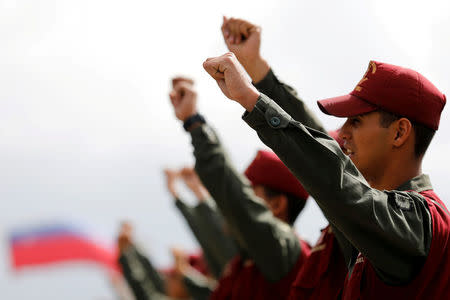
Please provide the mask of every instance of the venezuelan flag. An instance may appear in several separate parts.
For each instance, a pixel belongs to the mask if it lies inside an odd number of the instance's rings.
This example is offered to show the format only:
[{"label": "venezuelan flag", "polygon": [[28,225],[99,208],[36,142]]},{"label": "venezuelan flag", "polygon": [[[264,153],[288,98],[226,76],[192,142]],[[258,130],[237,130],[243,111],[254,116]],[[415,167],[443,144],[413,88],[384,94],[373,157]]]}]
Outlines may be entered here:
[{"label": "venezuelan flag", "polygon": [[67,262],[91,262],[99,265],[111,271],[119,271],[117,260],[118,253],[116,249],[97,239],[80,227],[75,226],[71,224],[51,224],[49,225],[42,225],[14,231],[10,234],[10,244],[12,263],[13,269],[18,270],[28,267]]}]

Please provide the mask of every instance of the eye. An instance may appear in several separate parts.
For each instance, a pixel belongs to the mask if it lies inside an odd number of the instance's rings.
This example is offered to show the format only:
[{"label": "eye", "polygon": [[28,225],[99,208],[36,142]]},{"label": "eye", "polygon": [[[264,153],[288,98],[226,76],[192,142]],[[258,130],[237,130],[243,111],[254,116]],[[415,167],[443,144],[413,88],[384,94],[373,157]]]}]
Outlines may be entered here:
[{"label": "eye", "polygon": [[361,123],[360,119],[356,117],[353,117],[349,119],[349,123],[353,126],[356,126],[360,124]]}]

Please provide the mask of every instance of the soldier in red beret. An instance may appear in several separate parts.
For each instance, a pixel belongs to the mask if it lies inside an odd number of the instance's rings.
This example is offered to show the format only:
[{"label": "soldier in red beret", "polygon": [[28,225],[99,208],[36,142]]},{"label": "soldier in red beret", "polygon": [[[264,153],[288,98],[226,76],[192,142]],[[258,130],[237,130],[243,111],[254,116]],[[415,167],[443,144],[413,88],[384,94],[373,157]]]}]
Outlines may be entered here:
[{"label": "soldier in red beret", "polygon": [[[293,88],[279,80],[274,74],[268,63],[260,55],[261,33],[261,28],[245,20],[224,17],[222,32],[225,42],[229,50],[233,52],[251,77],[253,85],[261,92],[272,98],[296,120],[301,122],[305,125],[320,131],[326,132],[323,126],[299,97]],[[322,229],[320,237],[312,249],[311,254],[300,270],[291,288],[290,299],[338,299],[343,289],[347,268],[343,253],[338,242],[339,232],[334,226],[329,225]],[[334,130],[327,133],[337,141],[342,148],[343,140],[339,138],[339,130]]]},{"label": "soldier in red beret", "polygon": [[247,111],[242,118],[254,129],[265,144],[271,147],[302,183],[317,203],[330,223],[342,233],[341,247],[348,262],[349,269],[342,295],[343,299],[441,299],[450,296],[450,266],[449,233],[450,219],[448,210],[433,190],[428,176],[421,173],[421,166],[423,157],[439,124],[440,115],[447,99],[434,85],[418,72],[390,64],[370,61],[368,70],[350,94],[343,96],[319,101],[319,106],[325,113],[340,117],[348,117],[339,134],[344,141],[345,155],[335,141],[328,136],[297,121],[271,98],[260,92],[245,78],[245,71],[234,54],[228,53],[219,57],[207,59],[204,64],[205,70],[214,78],[225,95],[241,104]]},{"label": "soldier in red beret", "polygon": [[[185,167],[179,170],[175,170],[165,169],[167,187],[174,199],[175,205],[179,210],[203,251],[203,255],[208,265],[209,269],[214,278],[219,278],[221,275],[225,266],[237,253],[234,241],[230,235],[226,232],[224,220],[210,195],[199,179],[193,168],[189,167]],[[179,194],[176,188],[176,181],[181,179],[197,198],[197,204],[193,205],[189,205]]]},{"label": "soldier in red beret", "polygon": [[226,222],[228,230],[236,241],[240,254],[230,262],[224,272],[217,288],[210,299],[286,299],[289,293],[289,288],[303,262],[307,259],[310,249],[309,245],[297,237],[292,227],[298,215],[303,208],[308,195],[298,181],[274,153],[261,150],[245,172],[247,178],[238,173],[233,167],[215,132],[197,112],[196,101],[197,96],[192,81],[182,78],[175,78],[170,96],[177,118],[184,122],[184,127],[191,135],[196,160],[195,169],[201,180],[215,201]]}]

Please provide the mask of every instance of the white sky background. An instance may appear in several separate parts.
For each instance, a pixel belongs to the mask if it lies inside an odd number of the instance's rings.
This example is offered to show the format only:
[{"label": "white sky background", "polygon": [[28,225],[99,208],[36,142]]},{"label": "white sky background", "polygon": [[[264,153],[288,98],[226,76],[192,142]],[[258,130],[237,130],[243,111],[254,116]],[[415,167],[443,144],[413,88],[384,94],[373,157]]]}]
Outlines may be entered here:
[{"label": "white sky background", "polygon": [[[159,266],[171,263],[167,248],[174,243],[193,250],[196,245],[166,191],[161,171],[164,166],[178,167],[193,163],[190,140],[174,117],[168,101],[169,79],[176,74],[189,75],[197,80],[201,111],[218,130],[239,170],[243,170],[263,144],[241,119],[242,108],[223,97],[218,88],[202,69],[203,59],[226,52],[220,32],[222,15],[244,17],[263,27],[262,52],[280,78],[295,87],[329,129],[337,128],[343,121],[319,113],[314,100],[349,93],[363,74],[371,58],[412,68],[425,75],[443,92],[450,95],[450,5],[448,1],[342,1],[148,1],[58,0],[24,1],[0,0],[0,289],[3,299],[113,299],[113,294],[102,271],[92,266],[60,266],[14,274],[10,272],[6,234],[15,226],[56,219],[70,218],[91,224],[110,238],[114,235],[120,220],[129,219],[136,225],[136,239],[150,252]],[[449,206],[449,194],[447,190],[450,146],[450,120],[447,106],[442,116],[441,127],[424,162],[424,171],[430,174],[436,191]],[[325,221],[312,200],[297,225],[300,233],[313,243]]]}]

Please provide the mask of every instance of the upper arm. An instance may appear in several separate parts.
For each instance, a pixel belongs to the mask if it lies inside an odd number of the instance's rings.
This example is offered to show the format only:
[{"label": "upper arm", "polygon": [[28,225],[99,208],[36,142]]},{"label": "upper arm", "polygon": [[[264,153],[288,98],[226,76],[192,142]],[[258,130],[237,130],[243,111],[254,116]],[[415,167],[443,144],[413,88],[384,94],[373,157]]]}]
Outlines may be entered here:
[{"label": "upper arm", "polygon": [[270,211],[254,193],[249,181],[241,174],[235,170],[220,143],[214,131],[208,125],[203,125],[192,132],[194,152],[196,159],[195,169],[205,186],[213,197],[231,232],[239,247],[249,254],[263,274],[269,279],[278,280],[288,273],[300,254],[300,247],[297,237],[291,228],[280,220],[276,219]]},{"label": "upper arm", "polygon": [[258,89],[258,90],[272,99],[285,111],[294,119],[311,128],[324,132],[326,132],[322,124],[317,117],[300,97],[294,88],[280,81],[275,75],[271,69],[264,79],[254,86]]},{"label": "upper arm", "polygon": [[[335,141],[321,132],[307,127],[293,119],[275,103],[262,96],[254,110],[246,116],[246,120],[258,133],[262,141],[268,145],[293,172],[317,203],[330,223],[339,230],[342,234],[355,248],[366,256],[380,274],[395,281],[406,281],[412,277],[428,253],[431,236],[430,215],[427,206],[418,194],[393,191],[381,191],[372,189],[348,156],[344,155]],[[274,117],[278,117],[280,121],[277,127],[271,126],[269,120]],[[399,203],[408,203],[408,209],[403,209]]]}]

